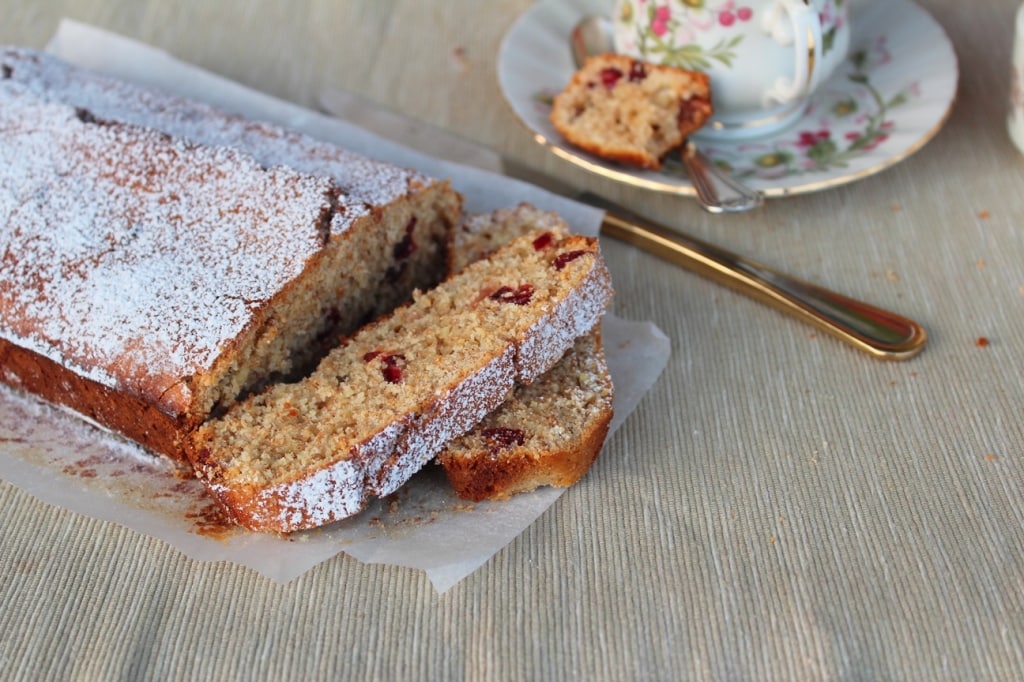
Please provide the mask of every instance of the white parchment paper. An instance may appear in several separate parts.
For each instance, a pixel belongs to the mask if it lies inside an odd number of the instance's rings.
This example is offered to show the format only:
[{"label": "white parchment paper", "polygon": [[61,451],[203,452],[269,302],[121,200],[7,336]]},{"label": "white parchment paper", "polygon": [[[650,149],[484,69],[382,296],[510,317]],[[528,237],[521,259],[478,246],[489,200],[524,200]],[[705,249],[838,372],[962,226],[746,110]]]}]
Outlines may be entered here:
[{"label": "white parchment paper", "polygon": [[[372,503],[361,515],[323,528],[283,537],[253,533],[224,526],[217,509],[198,481],[183,476],[170,464],[71,415],[0,387],[0,476],[43,501],[124,526],[161,539],[193,559],[228,561],[248,567],[276,581],[286,582],[342,551],[364,562],[398,565],[424,570],[440,594],[471,573],[524,530],[565,491],[551,488],[517,496],[507,502],[471,504],[456,498],[439,467],[430,465],[393,496]],[[89,26],[65,20],[47,50],[81,66],[206,101],[236,112],[285,125],[373,156],[449,179],[466,198],[467,210],[482,211],[528,201],[545,209],[558,211],[578,232],[597,234],[601,212],[504,176],[423,154],[354,125],[270,97],[177,60],[153,48]],[[669,339],[652,323],[627,321],[608,315],[604,322],[604,340],[616,393],[612,431],[624,421],[663,370],[670,352]],[[466,157],[466,162],[487,166],[483,159]],[[468,146],[464,154],[478,153]]]}]

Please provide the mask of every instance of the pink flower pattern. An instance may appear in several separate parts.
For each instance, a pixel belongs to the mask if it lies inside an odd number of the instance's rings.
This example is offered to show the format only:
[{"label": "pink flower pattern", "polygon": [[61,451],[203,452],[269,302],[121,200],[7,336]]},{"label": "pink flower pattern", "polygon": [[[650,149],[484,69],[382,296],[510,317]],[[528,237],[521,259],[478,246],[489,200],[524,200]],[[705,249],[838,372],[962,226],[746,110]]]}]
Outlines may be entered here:
[{"label": "pink flower pattern", "polygon": [[668,31],[668,25],[671,18],[670,9],[666,4],[655,9],[653,17],[650,24],[652,33],[659,37],[663,37]]},{"label": "pink flower pattern", "polygon": [[755,177],[770,180],[808,173],[824,172],[845,166],[858,157],[875,152],[888,141],[896,130],[895,122],[889,117],[891,110],[921,96],[920,82],[913,81],[894,94],[885,96],[871,83],[871,76],[892,61],[884,36],[864,49],[853,52],[848,61],[851,67],[846,76],[854,86],[822,91],[816,95],[797,129],[790,133],[777,136],[767,141],[754,141],[727,149],[709,145],[704,150],[720,164],[729,168],[740,178]]},{"label": "pink flower pattern", "polygon": [[[622,21],[635,27],[635,40],[627,46],[641,55],[658,54],[658,61],[683,68],[705,70],[715,61],[730,69],[735,59],[735,48],[743,41],[743,34],[739,31],[732,37],[723,37],[715,46],[697,43],[698,35],[719,26],[726,29],[740,26],[755,19],[755,10],[740,0],[726,0],[685,3],[685,6],[649,3],[644,0],[634,0],[620,6]],[[841,15],[835,8],[847,0],[827,0],[821,12],[823,33],[826,37],[823,49],[827,52],[837,28],[841,25]]]}]

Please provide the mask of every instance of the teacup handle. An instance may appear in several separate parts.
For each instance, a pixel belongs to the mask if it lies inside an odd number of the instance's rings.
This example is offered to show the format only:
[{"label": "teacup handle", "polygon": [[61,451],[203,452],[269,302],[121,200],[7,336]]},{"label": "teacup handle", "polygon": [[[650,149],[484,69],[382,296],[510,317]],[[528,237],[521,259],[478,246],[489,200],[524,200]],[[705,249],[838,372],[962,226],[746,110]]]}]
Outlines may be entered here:
[{"label": "teacup handle", "polygon": [[[763,98],[765,106],[788,103],[806,95],[814,87],[815,65],[821,62],[823,41],[821,21],[816,9],[805,0],[776,0],[775,7],[765,15],[763,27],[781,46],[792,42],[795,52],[795,72],[792,81],[781,76],[764,94]],[[789,18],[788,26],[782,19],[782,12]]]}]

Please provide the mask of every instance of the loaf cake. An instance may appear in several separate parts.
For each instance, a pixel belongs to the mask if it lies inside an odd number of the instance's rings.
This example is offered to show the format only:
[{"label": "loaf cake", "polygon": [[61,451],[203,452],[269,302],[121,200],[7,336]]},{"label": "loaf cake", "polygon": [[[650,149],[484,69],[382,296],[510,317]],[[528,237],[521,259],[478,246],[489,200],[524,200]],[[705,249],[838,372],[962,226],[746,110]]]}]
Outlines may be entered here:
[{"label": "loaf cake", "polygon": [[598,323],[611,296],[610,281],[595,239],[578,236],[559,237],[533,231],[471,265],[433,289],[416,295],[412,303],[363,328],[326,356],[313,374],[297,383],[275,385],[238,403],[197,429],[190,452],[199,477],[238,523],[253,530],[287,532],[320,525],[357,513],[370,497],[391,494],[456,436],[463,434],[506,399],[516,383],[528,384],[552,367],[575,341]]},{"label": "loaf cake", "polygon": [[[502,499],[543,486],[569,487],[587,472],[603,446],[612,414],[613,387],[606,363],[599,328],[580,338],[554,367],[530,385],[517,385],[511,397],[468,432],[449,443],[437,458],[457,494],[468,500]],[[453,234],[449,257],[450,266],[455,273],[508,242],[537,229],[544,230],[542,240],[568,233],[568,226],[556,213],[543,211],[524,203],[514,207],[465,217]]]},{"label": "loaf cake", "polygon": [[712,113],[709,79],[706,74],[670,66],[653,64],[622,55],[609,53],[590,57],[574,75],[565,89],[554,98],[550,119],[555,129],[570,143],[588,152],[606,159],[649,169],[660,169],[662,158],[703,125]]},{"label": "loaf cake", "polygon": [[0,218],[0,381],[74,410],[98,424],[184,463],[186,438],[201,423],[263,385],[307,373],[341,333],[349,333],[444,276],[446,239],[461,210],[460,197],[444,182],[357,155],[271,125],[251,122],[200,104],[100,77],[31,51],[8,47],[0,52]]}]

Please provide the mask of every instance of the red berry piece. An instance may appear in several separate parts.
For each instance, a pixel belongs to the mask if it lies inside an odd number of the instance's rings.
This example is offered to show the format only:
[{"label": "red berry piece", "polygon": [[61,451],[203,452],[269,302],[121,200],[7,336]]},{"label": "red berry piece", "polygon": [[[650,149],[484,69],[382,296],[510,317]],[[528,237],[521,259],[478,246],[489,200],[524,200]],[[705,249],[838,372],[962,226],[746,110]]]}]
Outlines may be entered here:
[{"label": "red berry piece", "polygon": [[385,380],[389,383],[396,384],[401,383],[403,376],[402,368],[395,365],[386,365],[381,369]]},{"label": "red berry piece", "polygon": [[404,373],[403,371],[406,365],[406,359],[404,355],[397,353],[392,354],[383,352],[379,350],[375,350],[367,353],[362,357],[365,362],[370,362],[378,358],[381,360],[381,372],[386,382],[394,384],[401,383]]},{"label": "red berry piece", "polygon": [[553,263],[557,270],[561,270],[565,268],[568,263],[579,258],[588,252],[584,250],[573,250],[575,251],[570,251],[559,254],[555,259]]},{"label": "red berry piece", "polygon": [[416,216],[412,216],[406,225],[404,238],[394,246],[393,255],[396,260],[404,260],[411,256],[416,250],[417,246],[413,237],[413,233],[417,220]]},{"label": "red berry piece", "polygon": [[533,241],[533,246],[535,250],[540,251],[550,246],[553,241],[553,235],[549,232],[544,232]]},{"label": "red berry piece", "polygon": [[512,303],[516,305],[526,305],[531,301],[534,291],[534,287],[529,284],[524,284],[515,289],[508,286],[503,286],[490,295],[490,299],[505,303]]},{"label": "red berry piece", "polygon": [[388,383],[396,384],[401,382],[403,378],[403,371],[406,365],[406,359],[404,355],[400,354],[392,354],[383,356],[384,367],[382,369],[383,376]]},{"label": "red berry piece", "polygon": [[522,446],[526,439],[525,434],[522,430],[518,429],[503,427],[486,428],[480,433],[486,443],[489,451],[495,454],[503,450],[509,449],[515,446]]},{"label": "red berry piece", "polygon": [[612,67],[608,67],[601,70],[600,74],[601,82],[605,87],[610,89],[615,86],[618,81],[624,76],[623,72],[617,68]]},{"label": "red berry piece", "polygon": [[638,61],[632,63],[628,77],[628,80],[632,82],[638,82],[644,80],[647,76],[647,71],[644,64]]}]

